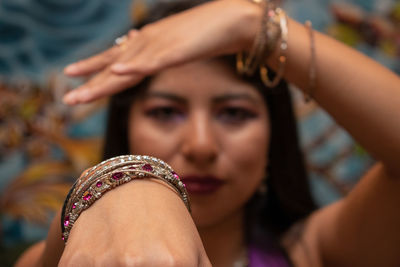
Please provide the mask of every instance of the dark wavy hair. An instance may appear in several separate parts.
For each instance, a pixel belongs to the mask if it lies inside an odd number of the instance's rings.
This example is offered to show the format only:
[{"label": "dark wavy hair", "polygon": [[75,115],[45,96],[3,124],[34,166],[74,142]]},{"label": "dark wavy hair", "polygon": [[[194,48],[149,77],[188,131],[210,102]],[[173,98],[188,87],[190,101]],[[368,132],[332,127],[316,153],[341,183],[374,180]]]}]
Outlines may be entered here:
[{"label": "dark wavy hair", "polygon": [[[263,243],[266,237],[272,237],[267,240],[273,239],[277,245],[280,237],[296,222],[304,218],[317,208],[310,192],[309,183],[303,157],[298,140],[296,120],[294,114],[290,92],[287,83],[283,81],[273,89],[266,88],[258,77],[242,78],[253,85],[263,96],[269,110],[271,134],[268,166],[266,172],[268,176],[265,183],[268,189],[266,194],[255,194],[246,205],[246,237],[249,243]],[[109,102],[108,117],[104,147],[104,158],[109,158],[118,155],[129,154],[128,130],[129,112],[134,98],[148,86],[151,76],[134,87],[113,96]],[[143,25],[159,19],[166,16],[186,9],[192,6],[195,1],[187,1],[178,3],[158,5],[156,11]],[[225,56],[220,58],[235,71],[235,56]]]}]

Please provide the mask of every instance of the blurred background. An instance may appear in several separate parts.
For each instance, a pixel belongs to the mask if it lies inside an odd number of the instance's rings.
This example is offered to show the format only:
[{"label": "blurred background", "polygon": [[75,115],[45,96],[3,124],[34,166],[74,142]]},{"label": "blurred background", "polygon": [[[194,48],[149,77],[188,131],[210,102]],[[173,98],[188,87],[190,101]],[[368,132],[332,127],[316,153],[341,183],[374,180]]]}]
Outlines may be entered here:
[{"label": "blurred background", "polygon": [[[105,100],[77,107],[67,107],[60,102],[63,94],[83,81],[69,79],[61,73],[65,65],[79,59],[87,57],[112,45],[115,38],[121,35],[147,14],[149,7],[156,4],[158,0],[63,0],[1,0],[0,5],[0,266],[11,266],[20,253],[29,245],[45,237],[49,223],[55,211],[59,209],[71,184],[85,168],[97,163],[101,157],[104,122],[106,117]],[[310,19],[317,30],[324,32],[370,56],[400,74],[400,0],[395,0],[283,0],[282,4],[290,16],[301,22]],[[345,195],[373,162],[372,158],[343,131],[335,123],[330,117],[313,103],[305,104],[301,95],[295,93],[295,103],[298,116],[302,143],[306,154],[313,192],[319,205],[326,205]]]}]

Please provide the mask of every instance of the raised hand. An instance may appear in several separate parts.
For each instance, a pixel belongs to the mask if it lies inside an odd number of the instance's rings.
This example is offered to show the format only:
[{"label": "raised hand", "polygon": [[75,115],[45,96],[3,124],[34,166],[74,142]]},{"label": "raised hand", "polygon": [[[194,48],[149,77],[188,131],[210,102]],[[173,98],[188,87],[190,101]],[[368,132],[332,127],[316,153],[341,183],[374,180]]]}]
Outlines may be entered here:
[{"label": "raised hand", "polygon": [[95,75],[82,85],[65,96],[63,101],[70,105],[89,102],[99,98],[113,94],[136,84],[142,80],[145,76],[153,74],[162,69],[171,66],[184,63],[192,60],[241,51],[249,48],[255,36],[262,12],[258,6],[248,1],[238,0],[227,0],[223,1],[213,1],[177,14],[148,25],[138,31],[134,30],[129,32],[125,42],[92,57],[70,65],[65,70],[65,75],[74,76]]}]

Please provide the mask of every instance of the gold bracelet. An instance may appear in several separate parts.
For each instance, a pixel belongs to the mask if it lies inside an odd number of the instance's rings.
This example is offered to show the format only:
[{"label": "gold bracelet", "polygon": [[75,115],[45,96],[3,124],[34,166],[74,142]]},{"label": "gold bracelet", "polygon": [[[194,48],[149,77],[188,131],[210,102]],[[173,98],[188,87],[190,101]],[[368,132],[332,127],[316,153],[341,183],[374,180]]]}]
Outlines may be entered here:
[{"label": "gold bracelet", "polygon": [[104,161],[85,172],[72,187],[65,201],[62,212],[61,221],[62,239],[67,242],[70,232],[74,224],[82,212],[88,208],[97,200],[103,196],[107,192],[118,186],[136,179],[153,178],[163,181],[173,188],[181,198],[190,212],[191,211],[189,197],[186,189],[179,177],[170,166],[161,160],[147,156],[140,156],[127,155],[112,158],[108,160]]},{"label": "gold bracelet", "polygon": [[316,84],[316,60],[315,41],[314,34],[311,21],[307,20],[305,23],[306,28],[309,33],[310,43],[310,53],[309,74],[309,86],[303,91],[304,93],[304,100],[305,102],[309,102],[312,98],[313,92],[315,88]]},{"label": "gold bracelet", "polygon": [[268,78],[268,69],[265,64],[265,62],[261,64],[260,69],[260,75],[263,82],[265,86],[271,88],[276,86],[280,81],[283,77],[287,58],[286,57],[286,53],[288,45],[287,41],[288,39],[288,21],[286,13],[281,9],[277,7],[276,12],[277,16],[278,14],[281,33],[281,41],[279,47],[279,55],[278,59],[279,63],[278,68],[276,75],[272,81]]},{"label": "gold bracelet", "polygon": [[251,49],[249,53],[241,52],[237,53],[236,62],[236,67],[239,74],[249,76],[253,75],[255,71],[263,60],[271,54],[275,48],[275,47],[280,35],[280,25],[276,18],[275,6],[272,1],[262,0],[251,0],[255,3],[260,5],[264,11],[263,15],[258,32],[256,36]]}]

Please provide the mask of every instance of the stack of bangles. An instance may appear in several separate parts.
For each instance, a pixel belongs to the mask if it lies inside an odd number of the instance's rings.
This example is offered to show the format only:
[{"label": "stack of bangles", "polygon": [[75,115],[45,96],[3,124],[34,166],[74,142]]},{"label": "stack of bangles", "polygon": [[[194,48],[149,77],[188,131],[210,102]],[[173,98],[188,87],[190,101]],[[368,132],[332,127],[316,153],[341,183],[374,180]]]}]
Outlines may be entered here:
[{"label": "stack of bangles", "polygon": [[[262,81],[267,88],[272,88],[278,85],[284,75],[285,67],[287,59],[288,39],[288,18],[286,14],[281,8],[277,7],[273,0],[250,0],[253,2],[261,6],[263,10],[263,16],[255,39],[250,51],[246,53],[244,52],[237,53],[237,58],[236,65],[238,73],[242,75],[252,76],[258,68],[260,75]],[[315,61],[315,52],[313,32],[311,22],[307,21],[305,26],[309,33],[310,39],[310,55],[309,87],[304,92],[306,101],[310,100],[316,78]],[[275,77],[271,81],[268,75],[268,69],[266,66],[266,61],[274,52],[277,47],[279,48],[278,62],[278,66]]]},{"label": "stack of bangles", "polygon": [[62,239],[67,242],[70,232],[74,224],[82,212],[90,207],[95,201],[99,199],[107,192],[118,186],[136,179],[151,178],[163,181],[174,189],[181,198],[190,212],[190,204],[188,194],[184,185],[178,176],[168,164],[156,158],[148,156],[125,155],[116,157],[106,160],[95,166],[87,170],[73,185],[69,192],[62,208],[61,221]]}]

